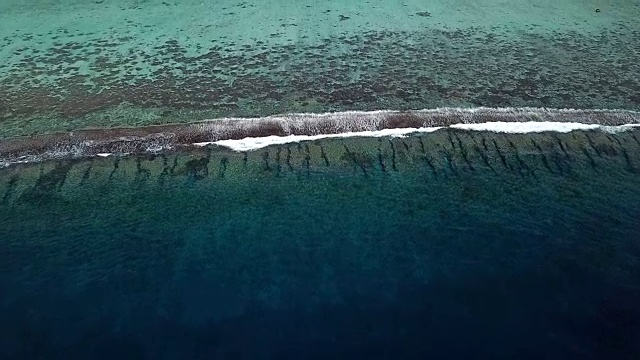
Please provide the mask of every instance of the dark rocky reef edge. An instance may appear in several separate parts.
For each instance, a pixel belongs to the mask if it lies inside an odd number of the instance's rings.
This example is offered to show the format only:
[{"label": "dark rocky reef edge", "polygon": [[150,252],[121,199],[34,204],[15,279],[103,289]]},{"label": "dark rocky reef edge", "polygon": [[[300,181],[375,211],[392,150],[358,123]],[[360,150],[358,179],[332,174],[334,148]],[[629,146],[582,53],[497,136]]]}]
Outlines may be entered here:
[{"label": "dark rocky reef edge", "polygon": [[623,110],[587,110],[532,108],[442,108],[438,109],[406,111],[360,111],[313,114],[298,113],[258,118],[224,118],[186,124],[159,125],[131,128],[90,129],[72,132],[13,138],[0,140],[0,168],[18,163],[35,162],[54,159],[72,159],[96,156],[103,154],[118,155],[165,152],[192,147],[197,143],[252,137],[333,134],[399,128],[444,127],[457,124],[496,122],[524,122],[533,121],[572,122],[613,126],[629,124],[640,124],[640,112]]}]

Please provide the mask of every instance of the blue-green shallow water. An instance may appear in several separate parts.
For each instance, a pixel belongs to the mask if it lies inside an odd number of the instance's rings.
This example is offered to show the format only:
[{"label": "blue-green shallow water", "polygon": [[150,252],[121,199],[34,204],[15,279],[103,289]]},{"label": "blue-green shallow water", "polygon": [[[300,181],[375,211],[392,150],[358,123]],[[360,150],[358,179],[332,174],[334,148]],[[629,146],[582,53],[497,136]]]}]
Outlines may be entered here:
[{"label": "blue-green shallow water", "polygon": [[0,0],[0,138],[83,129],[177,123],[232,116],[253,117],[296,112],[331,112],[351,110],[405,110],[445,107],[527,107],[640,110],[640,0],[373,0],[363,1],[341,0],[322,1],[310,0]]},{"label": "blue-green shallow water", "polygon": [[0,171],[0,356],[4,359],[171,359],[404,358],[634,359],[640,355],[640,239],[639,206],[640,136],[637,131],[614,135],[597,132],[564,134],[518,135],[444,131],[405,139],[366,139],[332,140],[268,148],[244,155],[217,148],[184,154],[37,164],[9,168]]}]

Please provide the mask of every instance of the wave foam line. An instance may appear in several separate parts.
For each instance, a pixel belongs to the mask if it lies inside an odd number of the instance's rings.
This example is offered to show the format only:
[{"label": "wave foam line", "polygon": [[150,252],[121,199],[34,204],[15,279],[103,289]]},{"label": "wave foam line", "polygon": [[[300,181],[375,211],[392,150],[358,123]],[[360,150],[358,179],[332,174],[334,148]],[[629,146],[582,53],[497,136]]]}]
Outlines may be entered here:
[{"label": "wave foam line", "polygon": [[[329,134],[309,136],[301,135],[254,137],[249,137],[241,139],[230,139],[211,142],[202,142],[192,144],[199,147],[210,145],[222,146],[238,152],[255,150],[274,145],[278,145],[330,138],[369,137],[405,137],[412,134],[433,132],[447,127],[431,127],[427,128],[403,128],[374,131],[350,132],[338,134]],[[521,134],[547,132],[555,132],[566,133],[579,130],[600,130],[612,133],[627,131],[640,126],[640,124],[628,124],[617,126],[608,126],[593,124],[550,122],[493,122],[477,124],[455,124],[448,127],[461,130],[476,131],[487,131],[501,133]]]},{"label": "wave foam line", "polygon": [[193,145],[200,147],[213,144],[227,147],[236,151],[249,151],[273,145],[292,143],[330,138],[368,137],[403,137],[409,134],[416,133],[434,132],[442,128],[440,127],[433,127],[431,128],[410,128],[388,129],[373,131],[350,132],[335,134],[303,135],[276,136],[258,137],[249,137],[241,139],[233,139],[221,140],[213,142],[208,142],[194,143]]},{"label": "wave foam line", "polygon": [[108,153],[114,156],[143,153],[155,153],[201,144],[217,144],[230,147],[234,140],[243,140],[239,148],[254,148],[251,143],[269,144],[334,137],[369,136],[404,136],[410,132],[431,131],[436,128],[449,127],[461,129],[508,132],[559,131],[579,128],[585,130],[599,128],[605,131],[617,132],[640,124],[640,112],[623,110],[589,109],[507,108],[443,108],[406,111],[387,110],[365,111],[352,111],[316,114],[310,113],[297,113],[256,118],[223,118],[186,124],[90,130],[0,140],[0,167],[19,162],[32,162],[52,159],[75,158],[101,156]]}]

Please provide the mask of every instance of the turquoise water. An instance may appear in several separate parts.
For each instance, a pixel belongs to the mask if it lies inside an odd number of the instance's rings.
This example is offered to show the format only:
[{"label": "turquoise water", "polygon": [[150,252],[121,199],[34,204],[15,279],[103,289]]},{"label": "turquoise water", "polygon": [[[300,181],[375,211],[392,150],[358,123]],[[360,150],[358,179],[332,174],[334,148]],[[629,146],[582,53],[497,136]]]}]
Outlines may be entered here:
[{"label": "turquoise water", "polygon": [[185,122],[227,116],[262,116],[276,113],[387,109],[416,109],[446,106],[471,106],[640,109],[640,42],[640,2],[632,0],[499,1],[495,0],[419,0],[323,1],[149,0],[143,1],[103,0],[44,1],[0,0],[0,137],[72,130],[81,128]]},{"label": "turquoise water", "polygon": [[601,131],[512,135],[448,130],[404,138],[350,138],[277,146],[242,154],[215,147],[184,153],[52,162],[8,167],[0,172],[0,356],[4,359],[286,359],[290,358],[577,359],[633,359],[639,355],[640,317],[640,240],[639,212],[640,132],[608,134]]}]

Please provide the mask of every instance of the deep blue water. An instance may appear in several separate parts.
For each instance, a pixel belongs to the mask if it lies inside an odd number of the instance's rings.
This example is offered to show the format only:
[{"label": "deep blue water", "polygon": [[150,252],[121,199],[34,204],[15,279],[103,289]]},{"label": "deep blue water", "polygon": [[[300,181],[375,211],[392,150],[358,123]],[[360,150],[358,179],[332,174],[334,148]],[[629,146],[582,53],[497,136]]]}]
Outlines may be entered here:
[{"label": "deep blue water", "polygon": [[445,131],[413,138],[333,140],[268,148],[244,155],[220,149],[156,156],[50,162],[0,170],[0,359],[316,359],[339,358],[398,359],[637,359],[640,355],[640,174],[640,144],[638,131],[614,135],[593,132],[520,136]]}]

